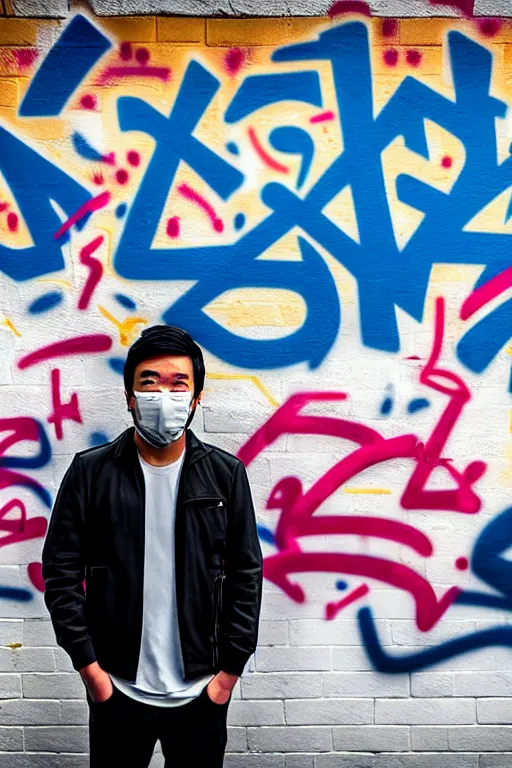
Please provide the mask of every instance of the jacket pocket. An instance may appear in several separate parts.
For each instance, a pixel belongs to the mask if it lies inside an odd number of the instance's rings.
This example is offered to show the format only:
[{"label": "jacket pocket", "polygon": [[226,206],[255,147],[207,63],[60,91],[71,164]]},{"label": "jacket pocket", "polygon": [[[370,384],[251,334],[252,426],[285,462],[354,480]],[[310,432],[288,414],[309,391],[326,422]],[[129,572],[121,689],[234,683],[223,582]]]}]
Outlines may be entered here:
[{"label": "jacket pocket", "polygon": [[219,657],[219,648],[221,636],[221,626],[223,606],[223,592],[225,576],[225,571],[222,569],[217,571],[214,578],[213,593],[213,619],[214,623],[213,630],[213,665],[215,670],[218,671]]}]

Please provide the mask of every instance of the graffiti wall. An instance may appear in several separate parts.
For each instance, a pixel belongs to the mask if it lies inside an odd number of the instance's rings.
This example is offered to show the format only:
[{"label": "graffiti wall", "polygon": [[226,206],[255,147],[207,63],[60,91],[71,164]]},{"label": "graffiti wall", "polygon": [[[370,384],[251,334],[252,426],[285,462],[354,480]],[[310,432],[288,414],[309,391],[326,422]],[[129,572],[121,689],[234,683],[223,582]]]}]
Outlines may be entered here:
[{"label": "graffiti wall", "polygon": [[230,766],[264,765],[250,753],[267,753],[268,764],[312,764],[315,753],[344,754],[343,766],[391,766],[380,753],[404,753],[402,765],[419,765],[418,754],[436,752],[436,766],[498,766],[478,753],[512,753],[512,672],[512,440],[511,435],[512,237],[512,23],[493,19],[374,19],[352,14],[305,20],[99,19],[79,13],[65,22],[0,20],[0,687],[0,720],[11,752],[87,752],[86,708],[81,683],[54,642],[42,596],[41,549],[53,498],[74,452],[114,438],[128,423],[121,375],[127,348],[145,326],[162,321],[187,328],[205,350],[208,374],[203,404],[194,423],[199,437],[238,454],[250,472],[265,563],[265,585],[259,650],[237,689],[231,710]]}]

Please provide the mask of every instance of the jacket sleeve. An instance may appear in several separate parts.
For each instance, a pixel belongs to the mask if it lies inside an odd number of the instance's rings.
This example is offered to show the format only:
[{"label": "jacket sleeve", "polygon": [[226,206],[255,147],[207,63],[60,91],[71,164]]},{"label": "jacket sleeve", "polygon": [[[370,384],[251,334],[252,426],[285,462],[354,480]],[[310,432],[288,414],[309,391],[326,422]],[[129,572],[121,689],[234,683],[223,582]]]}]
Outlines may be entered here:
[{"label": "jacket sleeve", "polygon": [[225,576],[222,619],[222,638],[219,656],[219,666],[222,671],[240,676],[248,660],[256,649],[262,589],[262,557],[251,493],[245,467],[240,461],[234,472],[228,510],[228,529],[225,556]]},{"label": "jacket sleeve", "polygon": [[57,642],[70,656],[74,668],[78,670],[96,660],[94,649],[86,624],[84,612],[85,598],[83,583],[85,572],[84,551],[85,547],[86,487],[82,459],[76,455],[61,484],[53,509],[43,549],[42,560],[42,573],[45,585],[45,602],[50,614]]}]

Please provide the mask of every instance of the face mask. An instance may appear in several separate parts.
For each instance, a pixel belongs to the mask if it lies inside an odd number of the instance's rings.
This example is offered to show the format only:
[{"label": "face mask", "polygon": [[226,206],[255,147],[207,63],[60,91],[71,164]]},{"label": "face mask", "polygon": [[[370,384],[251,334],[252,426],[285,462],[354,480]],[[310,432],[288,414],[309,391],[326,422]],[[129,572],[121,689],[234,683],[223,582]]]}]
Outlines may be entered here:
[{"label": "face mask", "polygon": [[155,448],[164,448],[179,439],[183,434],[189,418],[192,396],[191,392],[134,392],[135,400],[135,407],[132,413],[136,429],[142,438]]}]

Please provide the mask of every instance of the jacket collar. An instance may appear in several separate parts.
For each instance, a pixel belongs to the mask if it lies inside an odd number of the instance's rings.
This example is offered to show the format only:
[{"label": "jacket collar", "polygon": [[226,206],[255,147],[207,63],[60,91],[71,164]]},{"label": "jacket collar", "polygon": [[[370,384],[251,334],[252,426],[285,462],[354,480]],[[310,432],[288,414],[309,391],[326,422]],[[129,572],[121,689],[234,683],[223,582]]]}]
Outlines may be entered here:
[{"label": "jacket collar", "polygon": [[[130,427],[121,434],[115,442],[114,456],[114,460],[122,462],[136,460],[137,456],[137,451],[134,437],[135,433],[135,427]],[[189,428],[186,431],[186,444],[185,463],[189,465],[201,459],[213,450],[211,447],[202,443]]]}]

